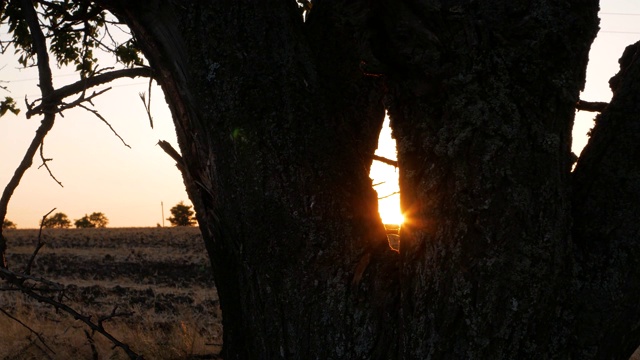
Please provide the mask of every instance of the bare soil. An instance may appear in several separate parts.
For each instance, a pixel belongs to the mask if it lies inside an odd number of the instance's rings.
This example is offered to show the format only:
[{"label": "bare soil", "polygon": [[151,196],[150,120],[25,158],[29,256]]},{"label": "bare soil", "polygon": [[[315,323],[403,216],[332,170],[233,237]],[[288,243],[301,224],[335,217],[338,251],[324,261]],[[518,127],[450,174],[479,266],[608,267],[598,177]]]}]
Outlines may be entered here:
[{"label": "bare soil", "polygon": [[[115,336],[147,359],[198,359],[215,358],[222,344],[221,312],[209,262],[199,230],[195,228],[168,228],[44,229],[42,239],[47,244],[37,255],[31,269],[31,274],[60,284],[65,288],[63,302],[85,315],[92,315],[94,319],[116,312],[133,314],[111,319],[105,322],[105,328]],[[39,303],[2,284],[0,295],[0,308],[8,313],[0,312],[0,327],[11,331],[0,331],[0,359],[84,359],[125,359],[124,352],[111,346],[100,334],[94,334],[80,322],[48,305]],[[10,269],[22,272],[32,255],[38,240],[38,230],[19,230],[4,230],[9,244],[8,259]],[[34,332],[10,319],[8,315],[18,318]],[[35,333],[41,334],[43,341]],[[53,292],[51,296],[61,295]]]}]

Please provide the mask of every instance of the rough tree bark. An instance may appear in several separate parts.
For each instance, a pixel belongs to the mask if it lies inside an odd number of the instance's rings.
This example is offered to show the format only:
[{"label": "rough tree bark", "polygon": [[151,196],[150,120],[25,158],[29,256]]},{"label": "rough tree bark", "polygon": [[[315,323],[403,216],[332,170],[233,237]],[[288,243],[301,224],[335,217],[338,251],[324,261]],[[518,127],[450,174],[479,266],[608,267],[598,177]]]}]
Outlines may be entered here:
[{"label": "rough tree bark", "polygon": [[[211,259],[224,317],[224,359],[426,359],[627,358],[639,342],[637,301],[640,268],[637,264],[640,200],[638,156],[638,60],[630,54],[615,88],[616,98],[601,117],[574,174],[570,148],[574,111],[584,79],[590,45],[598,29],[598,1],[502,0],[484,1],[317,1],[304,24],[294,1],[146,1],[100,0],[131,27],[164,90],[174,118],[182,155],[180,165]],[[398,145],[402,205],[409,222],[402,228],[400,253],[389,250],[368,173],[386,105]]]},{"label": "rough tree bark", "polygon": [[[429,4],[398,7],[395,19],[387,20],[389,39],[379,46],[403,72],[389,74],[391,89],[389,107],[399,152],[401,203],[410,220],[401,231],[402,303],[401,358],[529,358],[542,354],[559,358],[570,358],[571,317],[576,316],[568,305],[572,278],[570,176],[572,161],[570,146],[575,105],[583,82],[589,47],[597,27],[597,2],[495,1],[447,8]],[[407,43],[408,34],[419,34]]]},{"label": "rough tree bark", "polygon": [[640,250],[638,243],[640,236],[640,144],[640,42],[627,47],[620,61],[620,72],[609,81],[614,95],[606,111],[597,117],[590,141],[579,160],[574,173],[573,212],[574,222],[573,237],[576,242],[579,265],[577,282],[581,285],[577,296],[579,311],[583,316],[578,318],[576,338],[580,340],[581,356],[596,358],[614,358],[611,354],[621,354],[616,358],[627,358],[638,346],[640,309],[637,304],[640,297],[640,277],[639,268]]},{"label": "rough tree bark", "polygon": [[[294,2],[273,1],[249,2],[191,2],[171,3],[150,1],[135,7],[129,2],[112,4],[114,11],[126,20],[138,38],[168,98],[175,122],[184,163],[180,165],[209,251],[223,311],[225,359],[274,358],[384,358],[396,352],[397,290],[397,254],[388,247],[385,232],[377,213],[377,198],[367,173],[384,115],[380,79],[363,76],[347,24],[327,25],[322,22],[305,36],[302,20]],[[336,23],[350,20],[336,4],[336,13],[327,8],[325,17],[336,17]],[[307,37],[316,39],[312,45]]]}]

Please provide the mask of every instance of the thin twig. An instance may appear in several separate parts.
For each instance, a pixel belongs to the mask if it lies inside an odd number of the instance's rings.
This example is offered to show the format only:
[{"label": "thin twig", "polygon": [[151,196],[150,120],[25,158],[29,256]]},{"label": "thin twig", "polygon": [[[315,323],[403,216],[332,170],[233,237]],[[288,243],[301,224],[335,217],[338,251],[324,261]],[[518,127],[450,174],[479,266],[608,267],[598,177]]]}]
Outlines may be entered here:
[{"label": "thin twig", "polygon": [[131,148],[124,140],[115,130],[111,125],[97,110],[91,109],[82,104],[78,104],[78,106],[92,113],[107,125],[116,137],[118,137],[121,141],[126,147]]},{"label": "thin twig", "polygon": [[153,77],[153,71],[147,67],[139,67],[136,68],[117,70],[98,75],[80,80],[75,83],[68,85],[52,91],[50,95],[42,97],[40,105],[36,106],[31,105],[26,114],[27,118],[35,114],[41,113],[44,105],[52,103],[60,103],[63,99],[72,95],[78,94],[83,92],[90,88],[108,83],[116,79],[127,77],[133,78],[138,77]]},{"label": "thin twig", "polygon": [[[101,324],[97,324],[91,320],[91,316],[86,316],[81,314],[74,309],[67,305],[50,297],[44,296],[37,292],[37,289],[25,286],[24,283],[27,279],[34,279],[33,277],[23,274],[16,273],[5,268],[0,268],[0,276],[4,278],[23,293],[39,302],[48,304],[52,306],[57,310],[60,310],[69,314],[75,319],[81,321],[92,330],[101,334],[104,336],[117,347],[121,348],[131,359],[142,359],[142,357],[136,353],[126,344],[120,341],[107,331]],[[120,314],[115,315],[122,316]]]},{"label": "thin twig", "polygon": [[42,247],[46,245],[46,243],[42,241],[42,230],[46,219],[48,215],[50,215],[54,210],[55,212],[56,208],[53,208],[53,209],[43,216],[41,221],[40,226],[38,237],[38,241],[35,249],[25,268],[25,274],[30,275],[32,266],[37,254]]},{"label": "thin twig", "polygon": [[52,179],[62,187],[64,187],[63,185],[53,174],[47,163],[47,162],[53,160],[53,159],[44,157],[44,150],[43,152],[44,144],[44,140],[43,140],[40,145],[40,155],[42,162],[42,164],[37,168],[39,169],[43,166],[45,167],[49,174]]},{"label": "thin twig", "polygon": [[395,195],[401,193],[398,191],[396,192],[394,192],[390,194],[380,197],[378,197],[379,201],[381,199],[384,199]]},{"label": "thin twig", "polygon": [[129,317],[133,315],[135,313],[131,312],[117,312],[118,306],[117,304],[113,309],[111,313],[111,314],[99,317],[98,322],[98,326],[104,329],[103,324],[103,323],[111,320],[118,317]]},{"label": "thin twig", "polygon": [[93,338],[85,328],[84,332],[85,334],[91,349],[92,353],[93,360],[98,360],[99,358],[99,354],[95,345],[95,342]]},{"label": "thin twig", "polygon": [[7,269],[0,268],[0,274],[7,277],[10,284],[15,286],[19,289],[25,282],[29,280],[33,281],[37,283],[42,283],[48,285],[54,289],[44,288],[39,288],[31,287],[32,290],[51,292],[56,291],[61,291],[64,289],[64,285],[43,278],[27,274],[15,272],[11,270]]},{"label": "thin twig", "polygon": [[373,154],[372,157],[373,160],[379,161],[386,164],[396,167],[398,167],[398,161],[393,160],[380,156]]},{"label": "thin twig", "polygon": [[147,103],[146,98],[146,97],[144,92],[139,93],[139,96],[143,103],[150,122],[150,126],[153,130],[153,118],[152,118],[150,106],[151,102],[151,94],[152,84],[153,78],[150,78],[149,81],[148,92],[149,96],[149,100]]},{"label": "thin twig", "polygon": [[38,237],[40,240],[40,238],[42,234],[42,229],[43,229],[46,218],[54,211],[58,208],[53,208],[53,209],[48,212],[48,213],[43,216],[41,221],[39,231]]},{"label": "thin twig", "polygon": [[49,347],[44,339],[41,335],[26,324],[19,319],[13,316],[7,312],[7,311],[0,307],[0,312],[4,313],[5,315],[22,326],[28,330],[38,338],[38,339],[51,353],[56,354],[54,350]]},{"label": "thin twig", "polygon": [[95,91],[87,97],[85,97],[86,92],[82,92],[77,99],[70,103],[59,103],[62,105],[56,110],[60,113],[65,110],[78,106],[82,103],[87,102],[93,104],[92,101],[94,98],[112,89],[111,87],[98,91]]},{"label": "thin twig", "polygon": [[153,128],[153,119],[150,112],[150,106],[147,105],[146,98],[146,94],[143,92],[139,93],[140,100],[142,101],[148,116],[150,123],[151,128]]}]

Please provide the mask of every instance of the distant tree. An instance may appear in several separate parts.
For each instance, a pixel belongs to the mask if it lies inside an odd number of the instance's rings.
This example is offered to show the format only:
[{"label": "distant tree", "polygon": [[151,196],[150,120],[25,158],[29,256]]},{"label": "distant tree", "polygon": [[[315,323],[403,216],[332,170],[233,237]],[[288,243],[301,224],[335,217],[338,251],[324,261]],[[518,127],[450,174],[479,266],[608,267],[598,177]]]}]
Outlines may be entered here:
[{"label": "distant tree", "polygon": [[96,226],[94,227],[102,228],[106,227],[109,221],[107,217],[101,212],[95,212],[90,215],[89,216],[89,220]]},{"label": "distant tree", "polygon": [[191,210],[192,206],[190,205],[185,205],[182,201],[170,209],[172,216],[166,219],[174,226],[191,226],[195,225],[196,221],[193,217],[194,211]]},{"label": "distant tree", "polygon": [[78,228],[103,228],[107,225],[109,220],[103,213],[99,212],[95,212],[90,215],[85,214],[85,216],[80,219],[77,219],[73,224]]},{"label": "distant tree", "polygon": [[13,222],[7,219],[4,219],[2,226],[2,229],[16,229],[17,225]]},{"label": "distant tree", "polygon": [[71,222],[66,214],[59,212],[50,217],[46,218],[42,221],[41,220],[41,225],[46,228],[68,228],[71,226]]},{"label": "distant tree", "polygon": [[76,227],[77,228],[93,228],[96,226],[89,220],[89,216],[87,215],[86,215],[80,219],[75,220],[74,224]]}]

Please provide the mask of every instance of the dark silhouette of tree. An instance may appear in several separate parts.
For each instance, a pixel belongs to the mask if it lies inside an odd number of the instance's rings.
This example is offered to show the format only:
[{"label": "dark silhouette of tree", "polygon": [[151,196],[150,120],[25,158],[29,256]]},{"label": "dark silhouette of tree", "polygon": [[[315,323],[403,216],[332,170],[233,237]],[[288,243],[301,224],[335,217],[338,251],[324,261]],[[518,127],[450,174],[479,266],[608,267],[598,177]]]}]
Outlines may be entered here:
[{"label": "dark silhouette of tree", "polygon": [[170,209],[172,216],[166,219],[174,226],[192,226],[196,224],[196,221],[194,217],[194,211],[191,210],[192,206],[190,205],[185,205],[182,201]]},{"label": "dark silhouette of tree", "polygon": [[103,213],[99,212],[95,212],[90,215],[86,215],[80,219],[77,219],[73,224],[78,228],[102,228],[106,227],[109,221],[107,217]]},{"label": "dark silhouette of tree", "polygon": [[13,222],[8,219],[5,218],[3,221],[2,225],[2,229],[16,229],[17,227],[17,225]]},{"label": "dark silhouette of tree", "polygon": [[92,223],[87,215],[86,215],[80,219],[75,220],[74,224],[76,227],[77,228],[95,228],[95,224]]},{"label": "dark silhouette of tree", "polygon": [[[41,127],[0,203],[0,219],[6,215],[6,203],[60,111],[72,106],[90,105],[93,87],[123,76],[152,76],[162,87],[175,123],[180,152],[161,140],[159,144],[177,163],[196,213],[213,269],[223,314],[225,359],[534,359],[627,359],[639,343],[640,245],[640,162],[634,159],[640,139],[640,45],[629,46],[621,60],[621,70],[610,82],[614,95],[610,104],[590,106],[579,99],[591,44],[598,31],[598,1],[512,0],[469,1],[369,0],[304,1],[304,20],[295,1],[107,0],[69,2],[38,1],[39,19],[30,0],[3,2],[3,21],[8,25],[23,66],[37,60],[42,99],[28,104],[27,115],[42,117]],[[386,109],[398,147],[401,206],[407,220],[400,230],[399,251],[390,250],[368,173]],[[576,108],[603,111],[572,173],[571,134]],[[97,35],[107,23],[106,9],[132,30],[133,40],[102,46]],[[52,86],[47,49],[59,63],[76,65],[81,75],[79,82],[57,89]],[[126,69],[100,72],[91,53],[99,47],[110,48]],[[0,237],[3,266],[6,240]]]},{"label": "dark silhouette of tree", "polygon": [[47,228],[68,228],[71,226],[71,222],[66,214],[58,212],[46,218],[41,222],[42,227]]}]

